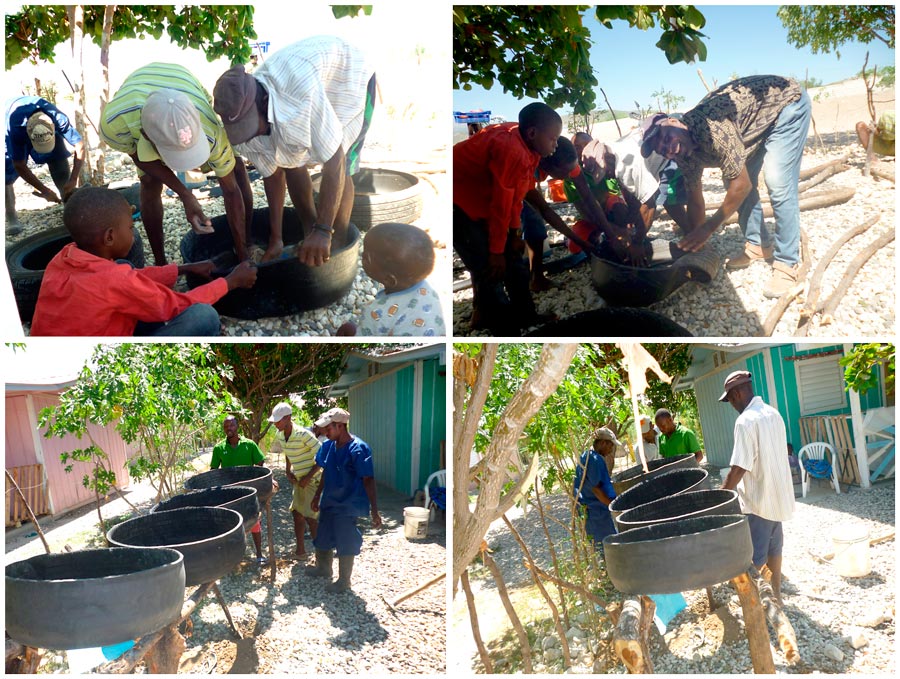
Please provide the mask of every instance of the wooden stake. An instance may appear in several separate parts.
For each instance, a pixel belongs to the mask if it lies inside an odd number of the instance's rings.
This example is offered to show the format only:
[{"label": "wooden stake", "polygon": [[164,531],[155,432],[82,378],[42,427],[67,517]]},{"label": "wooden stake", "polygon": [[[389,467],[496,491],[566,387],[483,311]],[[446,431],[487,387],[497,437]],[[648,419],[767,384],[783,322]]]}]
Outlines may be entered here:
[{"label": "wooden stake", "polygon": [[757,587],[754,581],[748,573],[743,573],[731,581],[737,592],[742,606],[746,634],[748,639],[752,664],[756,674],[775,674],[775,668],[770,646],[765,614],[761,604]]},{"label": "wooden stake", "polygon": [[823,304],[822,313],[822,325],[831,324],[834,311],[846,293],[855,277],[869,259],[895,239],[896,233],[895,229],[891,228],[874,241],[862,251],[852,260],[843,277],[828,300]]},{"label": "wooden stake", "polygon": [[271,514],[271,495],[265,502],[265,509],[267,525],[267,531],[269,558],[270,570],[270,581],[274,584],[276,576],[276,564],[275,547],[273,533],[273,528]]},{"label": "wooden stake", "polygon": [[391,600],[383,599],[392,612],[394,611],[396,606],[401,602],[415,595],[441,581],[446,577],[446,573],[442,573],[417,586],[408,590]]},{"label": "wooden stake", "polygon": [[788,663],[793,666],[799,663],[801,658],[795,632],[779,601],[775,598],[771,583],[764,578],[751,566],[749,573],[754,580],[759,592],[761,604],[764,608],[769,624],[776,635],[780,647]]},{"label": "wooden stake", "polygon": [[235,625],[226,601],[223,597],[217,583],[213,583],[212,590],[225,615],[227,621],[232,631],[238,639],[242,639],[243,637],[241,632]]},{"label": "wooden stake", "polygon": [[485,674],[493,674],[493,665],[489,654],[481,637],[474,598],[469,584],[468,575],[468,571],[464,570],[461,574],[460,578],[460,582],[466,597],[467,604],[473,636],[481,659],[485,669]]},{"label": "wooden stake", "polygon": [[624,601],[620,615],[613,634],[613,647],[617,656],[632,674],[652,674],[654,670],[649,652],[649,628],[652,623],[655,605],[650,597],[642,596],[629,598]]},{"label": "wooden stake", "polygon": [[8,470],[5,470],[6,478],[8,482],[12,485],[25,507],[30,519],[32,522],[44,546],[46,553],[50,554],[51,550],[43,532],[32,509],[25,496]]}]

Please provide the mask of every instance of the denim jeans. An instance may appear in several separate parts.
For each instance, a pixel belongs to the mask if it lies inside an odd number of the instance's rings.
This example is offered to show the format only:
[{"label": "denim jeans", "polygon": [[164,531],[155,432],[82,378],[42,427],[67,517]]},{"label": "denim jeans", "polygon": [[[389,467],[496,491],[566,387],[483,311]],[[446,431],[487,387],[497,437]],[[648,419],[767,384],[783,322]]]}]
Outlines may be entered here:
[{"label": "denim jeans", "polygon": [[133,336],[174,337],[187,337],[196,336],[200,337],[219,336],[221,326],[218,312],[210,304],[195,303],[167,322],[159,323],[138,322]]},{"label": "denim jeans", "polygon": [[747,241],[755,245],[768,247],[774,243],[765,225],[757,187],[760,170],[763,172],[775,219],[774,260],[793,266],[800,262],[800,218],[798,184],[801,160],[808,133],[811,115],[811,104],[807,93],[803,92],[799,100],[788,105],[781,112],[760,149],[746,160],[746,167],[752,186],[751,191],[738,210],[738,220]]}]

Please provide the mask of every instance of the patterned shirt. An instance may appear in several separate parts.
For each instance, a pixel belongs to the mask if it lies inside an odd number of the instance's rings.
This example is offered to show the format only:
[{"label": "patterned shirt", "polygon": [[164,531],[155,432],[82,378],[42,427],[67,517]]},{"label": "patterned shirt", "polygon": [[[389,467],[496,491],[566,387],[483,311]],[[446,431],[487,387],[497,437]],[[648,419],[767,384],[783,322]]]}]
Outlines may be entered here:
[{"label": "patterned shirt", "polygon": [[730,464],[747,470],[736,488],[739,495],[744,513],[753,514],[771,521],[781,522],[791,518],[795,503],[789,462],[786,454],[787,441],[785,424],[779,412],[764,402],[759,396],[755,396],[739,416],[734,426],[734,446]]},{"label": "patterned shirt", "polygon": [[294,168],[328,161],[341,147],[346,152],[361,133],[364,118],[368,83],[374,72],[368,65],[362,52],[340,39],[332,36],[317,36],[302,40],[275,52],[252,74],[268,91],[268,121],[272,127],[270,135],[260,135],[238,146],[238,151],[256,165],[263,177],[271,176],[279,167]]},{"label": "patterned shirt", "polygon": [[285,434],[277,430],[270,450],[277,454],[284,454],[291,467],[291,471],[299,478],[307,474],[314,465],[316,456],[321,445],[317,438],[308,429],[292,425],[292,431],[289,439],[285,440]]},{"label": "patterned shirt", "polygon": [[210,146],[209,160],[201,167],[203,171],[213,170],[217,177],[227,176],[233,171],[235,164],[235,154],[223,127],[213,109],[211,97],[196,78],[184,67],[176,64],[152,63],[138,69],[128,76],[121,87],[103,109],[100,124],[100,137],[113,149],[136,157],[143,162],[153,162],[161,159],[157,152],[141,133],[141,114],[143,106],[150,94],[161,89],[172,89],[184,93],[191,100],[198,112],[202,128]]},{"label": "patterned shirt", "polygon": [[376,294],[375,299],[364,308],[358,330],[360,335],[375,336],[444,336],[446,331],[439,297],[427,280],[423,280],[408,289],[388,294],[382,289]]},{"label": "patterned shirt", "polygon": [[762,75],[737,79],[711,92],[682,117],[682,121],[687,127],[697,147],[688,157],[679,161],[687,188],[696,188],[700,186],[703,169],[707,167],[720,167],[724,180],[733,180],[742,172],[747,158],[758,150],[784,107],[800,99],[802,93],[799,85],[795,80],[778,76]]}]

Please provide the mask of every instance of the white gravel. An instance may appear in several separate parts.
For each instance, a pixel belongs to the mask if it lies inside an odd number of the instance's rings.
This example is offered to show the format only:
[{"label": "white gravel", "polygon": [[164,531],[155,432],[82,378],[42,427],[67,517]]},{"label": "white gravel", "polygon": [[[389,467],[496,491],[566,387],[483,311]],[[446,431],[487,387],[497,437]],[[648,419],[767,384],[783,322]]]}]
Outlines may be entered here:
[{"label": "white gravel", "polygon": [[[851,201],[838,206],[801,212],[801,226],[809,236],[811,261],[810,276],[821,257],[839,235],[849,228],[881,213],[879,222],[843,247],[827,269],[823,280],[820,302],[825,300],[841,279],[850,261],[866,246],[882,234],[895,228],[895,186],[890,181],[861,176],[866,154],[855,139],[855,132],[826,135],[824,151],[810,139],[802,164],[803,168],[813,167],[850,152],[850,169],[809,190],[815,192],[852,186],[857,191]],[[772,270],[767,263],[757,262],[745,270],[728,272],[721,268],[717,277],[709,284],[687,283],[665,300],[648,307],[671,318],[696,336],[713,337],[745,337],[760,336],[766,317],[776,301],[767,299],[761,294]],[[812,337],[884,336],[893,334],[895,325],[895,248],[892,242],[870,259],[848,289],[830,325],[822,325],[820,314],[814,318],[807,334]],[[589,265],[585,263],[573,269],[550,277],[560,287],[534,295],[538,312],[567,316],[605,304],[591,285]],[[719,230],[707,244],[724,259],[742,250],[744,241],[739,225],[733,224]],[[471,294],[470,288],[454,294],[454,334],[459,335],[485,335],[470,330]],[[775,328],[774,336],[794,335],[805,291],[791,305]],[[704,195],[707,203],[720,202],[725,194],[719,169],[704,173]],[[650,237],[671,240],[681,239],[673,222],[661,213],[650,230]],[[569,203],[556,208],[568,223],[574,222],[576,212]],[[569,254],[565,248],[552,248],[554,259]],[[560,242],[562,237],[551,229],[551,239]],[[767,219],[769,230],[773,233],[774,221]],[[765,196],[764,183],[760,177],[761,193]],[[884,163],[893,169],[893,158]]]}]

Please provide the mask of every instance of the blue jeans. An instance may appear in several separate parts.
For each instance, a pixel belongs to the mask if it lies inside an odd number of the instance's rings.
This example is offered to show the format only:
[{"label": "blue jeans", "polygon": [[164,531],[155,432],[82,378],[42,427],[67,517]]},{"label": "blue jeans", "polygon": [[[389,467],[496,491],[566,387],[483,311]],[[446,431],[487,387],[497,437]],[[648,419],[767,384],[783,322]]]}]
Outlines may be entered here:
[{"label": "blue jeans", "polygon": [[196,336],[200,337],[219,336],[221,325],[218,312],[209,304],[195,303],[167,322],[159,323],[138,322],[133,335],[138,336],[171,337],[185,337]]},{"label": "blue jeans", "polygon": [[752,186],[751,191],[738,210],[738,220],[747,241],[755,245],[768,247],[774,243],[763,221],[763,212],[757,188],[760,169],[763,173],[775,218],[774,259],[790,266],[796,266],[800,260],[800,218],[798,184],[801,160],[808,133],[811,115],[811,104],[807,93],[803,92],[799,100],[788,105],[780,113],[760,149],[746,160],[746,167]]},{"label": "blue jeans", "polygon": [[542,243],[547,238],[548,234],[547,225],[543,218],[533,206],[527,202],[523,202],[523,206],[520,217],[521,226],[526,243],[531,243],[539,241]]}]

